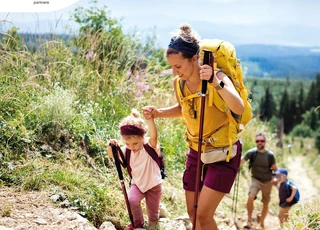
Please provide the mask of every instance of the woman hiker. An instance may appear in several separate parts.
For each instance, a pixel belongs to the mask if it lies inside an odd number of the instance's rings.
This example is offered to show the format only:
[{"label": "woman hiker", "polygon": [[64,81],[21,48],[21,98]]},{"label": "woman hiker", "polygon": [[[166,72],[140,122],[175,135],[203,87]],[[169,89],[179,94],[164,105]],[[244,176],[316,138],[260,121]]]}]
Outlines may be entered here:
[{"label": "woman hiker", "polygon": [[[171,39],[167,49],[165,55],[176,76],[173,81],[173,87],[176,95],[177,103],[171,107],[159,109],[153,106],[148,106],[143,109],[143,114],[146,119],[153,118],[174,118],[181,117],[184,119],[187,131],[187,140],[189,147],[185,169],[182,181],[185,192],[186,204],[189,217],[193,224],[194,206],[194,200],[197,165],[198,146],[200,114],[200,104],[201,97],[195,97],[182,104],[180,97],[182,93],[186,97],[201,91],[201,80],[207,80],[232,112],[235,117],[241,115],[244,110],[244,103],[235,88],[231,80],[221,71],[213,71],[211,65],[201,65],[198,54],[199,50],[199,40],[195,32],[190,25],[185,24],[180,27],[179,32]],[[229,148],[229,138],[231,138],[235,148],[236,154],[229,162],[223,161],[206,164],[201,163],[201,177],[198,201],[196,225],[196,230],[212,230],[217,229],[217,225],[214,219],[214,215],[219,204],[226,193],[229,193],[238,171],[242,151],[240,141],[238,140],[236,127],[232,125],[229,126],[229,120],[226,113],[219,110],[214,103],[210,105],[209,100],[205,105],[204,123],[203,135],[205,142],[204,146],[205,150],[218,149],[222,147]],[[213,141],[207,141],[214,135]],[[181,80],[184,86],[180,88]]]}]

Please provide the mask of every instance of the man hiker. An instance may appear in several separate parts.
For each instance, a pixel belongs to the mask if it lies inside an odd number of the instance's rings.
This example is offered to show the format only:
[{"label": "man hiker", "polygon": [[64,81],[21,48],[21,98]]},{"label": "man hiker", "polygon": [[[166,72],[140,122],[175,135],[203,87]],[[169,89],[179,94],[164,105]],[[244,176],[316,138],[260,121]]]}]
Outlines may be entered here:
[{"label": "man hiker", "polygon": [[273,152],[265,148],[266,142],[266,138],[264,134],[260,132],[261,133],[256,134],[255,140],[256,142],[256,147],[251,149],[245,153],[241,160],[241,164],[242,164],[249,159],[249,169],[251,169],[251,175],[252,179],[248,195],[247,206],[248,221],[246,226],[243,227],[249,229],[252,227],[252,215],[254,208],[254,201],[260,189],[262,193],[262,200],[263,206],[259,223],[259,229],[264,229],[264,221],[268,212],[268,205],[270,201],[270,196],[272,188],[272,181],[273,171],[276,171],[277,169],[276,161]]}]

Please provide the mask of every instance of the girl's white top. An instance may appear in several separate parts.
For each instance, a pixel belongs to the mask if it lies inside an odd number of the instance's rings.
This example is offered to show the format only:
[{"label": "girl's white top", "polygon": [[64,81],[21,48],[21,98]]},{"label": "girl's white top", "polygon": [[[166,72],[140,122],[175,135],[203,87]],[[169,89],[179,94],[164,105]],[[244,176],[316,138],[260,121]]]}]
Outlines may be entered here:
[{"label": "girl's white top", "polygon": [[[139,189],[140,191],[144,193],[155,186],[163,182],[161,175],[159,167],[155,160],[151,157],[145,149],[144,146],[143,148],[136,152],[131,151],[130,158],[130,164],[132,171],[131,170],[132,178],[131,183],[136,185]],[[157,148],[156,146],[155,150],[159,156],[160,154],[160,145],[161,144],[157,143]],[[145,138],[144,143],[148,143],[149,146],[153,148],[150,144],[149,142],[149,138]]]}]

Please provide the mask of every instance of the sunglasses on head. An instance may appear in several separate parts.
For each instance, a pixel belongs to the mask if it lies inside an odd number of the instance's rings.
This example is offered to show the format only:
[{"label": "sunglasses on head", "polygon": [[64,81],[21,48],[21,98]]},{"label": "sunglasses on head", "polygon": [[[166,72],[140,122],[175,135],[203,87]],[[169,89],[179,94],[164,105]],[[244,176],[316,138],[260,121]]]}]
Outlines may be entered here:
[{"label": "sunglasses on head", "polygon": [[261,143],[259,142],[263,143],[266,141],[264,140],[256,140],[256,143]]}]

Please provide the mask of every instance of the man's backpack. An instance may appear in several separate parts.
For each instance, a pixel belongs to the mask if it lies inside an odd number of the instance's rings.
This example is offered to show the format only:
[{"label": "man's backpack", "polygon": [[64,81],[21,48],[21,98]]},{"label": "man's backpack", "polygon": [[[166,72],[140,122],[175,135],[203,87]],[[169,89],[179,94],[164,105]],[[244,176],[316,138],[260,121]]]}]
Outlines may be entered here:
[{"label": "man's backpack", "polygon": [[289,203],[292,205],[298,203],[300,199],[300,195],[299,190],[295,183],[289,180],[286,181],[286,186],[288,198],[291,195],[292,191],[290,187],[293,186],[296,188],[296,192],[294,197],[292,201]]},{"label": "man's backpack", "polygon": [[[147,144],[145,144],[143,145],[146,151],[158,165],[159,166],[162,179],[166,178],[167,176],[167,174],[165,172],[165,166],[163,156],[162,154],[159,156],[154,149]],[[130,151],[127,147],[126,149],[126,164],[128,172],[131,178],[132,176],[131,172],[132,170],[130,166],[130,161],[131,149]]]},{"label": "man's backpack", "polygon": [[[258,153],[257,151],[254,151],[251,155],[249,159],[249,171],[252,167],[252,165],[256,158]],[[273,156],[274,158],[273,154],[268,151],[268,157],[269,169],[271,169],[272,164],[273,160]]]}]

